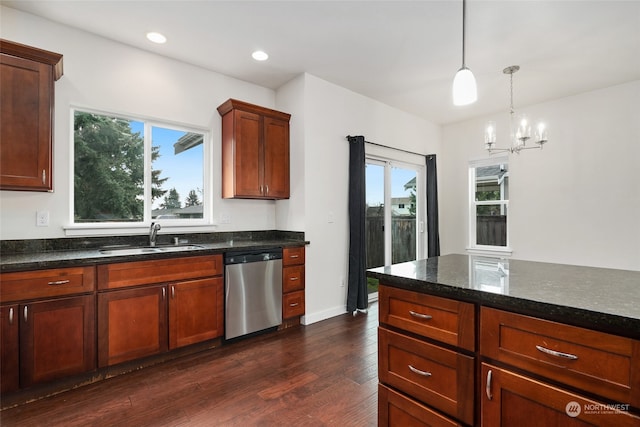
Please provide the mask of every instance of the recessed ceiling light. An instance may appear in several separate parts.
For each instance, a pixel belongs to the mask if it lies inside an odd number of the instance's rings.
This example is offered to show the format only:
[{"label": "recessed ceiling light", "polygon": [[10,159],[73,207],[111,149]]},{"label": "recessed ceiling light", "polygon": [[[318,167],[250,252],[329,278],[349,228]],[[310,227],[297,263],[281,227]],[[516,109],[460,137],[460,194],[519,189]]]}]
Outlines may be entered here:
[{"label": "recessed ceiling light", "polygon": [[258,61],[264,61],[268,59],[268,54],[263,51],[256,51],[252,53],[253,60],[254,59]]},{"label": "recessed ceiling light", "polygon": [[167,39],[163,34],[156,32],[148,32],[146,35],[147,39],[155,43],[161,44],[166,43]]}]

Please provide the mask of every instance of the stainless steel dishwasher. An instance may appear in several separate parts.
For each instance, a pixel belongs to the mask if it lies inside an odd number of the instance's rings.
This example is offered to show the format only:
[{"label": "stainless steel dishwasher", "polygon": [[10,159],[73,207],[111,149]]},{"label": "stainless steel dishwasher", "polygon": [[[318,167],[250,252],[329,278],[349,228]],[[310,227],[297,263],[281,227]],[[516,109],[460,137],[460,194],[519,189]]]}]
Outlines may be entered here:
[{"label": "stainless steel dishwasher", "polygon": [[268,250],[225,253],[225,339],[230,339],[260,331],[282,324],[282,248],[277,248]]}]

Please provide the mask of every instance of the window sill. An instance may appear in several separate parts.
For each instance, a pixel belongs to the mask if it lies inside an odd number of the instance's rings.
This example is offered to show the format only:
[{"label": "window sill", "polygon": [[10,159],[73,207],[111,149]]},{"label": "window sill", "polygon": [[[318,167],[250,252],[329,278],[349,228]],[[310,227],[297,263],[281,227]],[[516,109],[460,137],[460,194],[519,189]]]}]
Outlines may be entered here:
[{"label": "window sill", "polygon": [[509,247],[499,247],[501,248],[495,247],[469,247],[465,249],[469,254],[474,255],[480,255],[498,257],[510,257],[512,254],[512,249]]},{"label": "window sill", "polygon": [[[121,223],[117,224],[112,223],[108,224],[74,224],[63,227],[66,237],[83,237],[117,235],[136,235],[149,233],[150,224],[125,224]],[[217,230],[217,225],[213,224],[200,224],[196,225],[172,224],[161,223],[162,228],[159,234],[182,233],[213,232]]]}]

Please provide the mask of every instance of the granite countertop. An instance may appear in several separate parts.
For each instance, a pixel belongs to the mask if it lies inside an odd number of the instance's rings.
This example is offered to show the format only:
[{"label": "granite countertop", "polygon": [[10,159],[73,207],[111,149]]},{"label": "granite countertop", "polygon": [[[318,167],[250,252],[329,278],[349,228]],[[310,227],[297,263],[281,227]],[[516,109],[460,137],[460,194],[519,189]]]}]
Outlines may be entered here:
[{"label": "granite countertop", "polygon": [[610,333],[640,339],[640,271],[621,270],[474,256],[453,254],[367,270],[367,275],[378,279],[386,285],[471,302]]},{"label": "granite countertop", "polygon": [[[20,248],[16,250],[9,250],[10,245],[5,241],[0,260],[0,272],[6,273],[11,272],[75,266],[83,266],[119,262],[124,262],[192,256],[217,254],[231,251],[258,250],[279,247],[296,246],[308,244],[300,233],[273,233],[250,232],[246,233],[228,233],[222,236],[218,234],[214,236],[200,235],[189,235],[190,239],[181,239],[180,245],[190,245],[198,246],[191,250],[171,251],[129,255],[117,255],[101,253],[100,249],[112,249],[125,248],[129,246],[146,246],[145,241],[140,239],[134,240],[123,238],[117,240],[100,238],[96,239],[57,239],[54,243],[48,242],[26,243],[20,241]],[[171,243],[167,239],[158,243],[158,247],[172,247]],[[72,243],[60,241],[66,240]]]}]

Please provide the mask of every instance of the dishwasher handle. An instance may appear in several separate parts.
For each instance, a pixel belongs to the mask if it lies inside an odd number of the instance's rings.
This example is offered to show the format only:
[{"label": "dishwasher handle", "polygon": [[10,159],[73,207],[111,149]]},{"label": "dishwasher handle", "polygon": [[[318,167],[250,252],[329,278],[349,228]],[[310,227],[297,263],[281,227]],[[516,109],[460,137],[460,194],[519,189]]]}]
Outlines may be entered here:
[{"label": "dishwasher handle", "polygon": [[233,252],[225,253],[224,261],[225,265],[234,264],[239,264],[268,261],[282,259],[282,251],[281,247],[276,249],[273,249],[257,251]]}]

